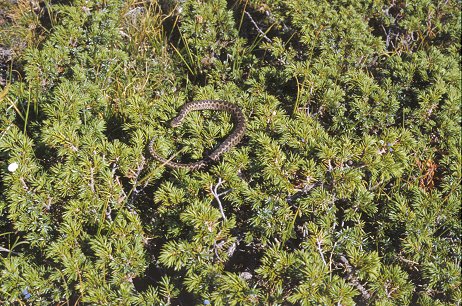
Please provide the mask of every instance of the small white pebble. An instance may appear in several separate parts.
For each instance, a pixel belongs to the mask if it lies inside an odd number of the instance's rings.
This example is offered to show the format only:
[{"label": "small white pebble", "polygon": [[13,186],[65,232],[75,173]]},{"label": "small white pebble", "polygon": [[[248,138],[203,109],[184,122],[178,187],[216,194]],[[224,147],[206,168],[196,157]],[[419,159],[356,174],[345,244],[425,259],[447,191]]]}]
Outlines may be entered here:
[{"label": "small white pebble", "polygon": [[15,172],[18,168],[19,167],[18,163],[15,162],[11,163],[8,167],[8,171],[13,172]]}]

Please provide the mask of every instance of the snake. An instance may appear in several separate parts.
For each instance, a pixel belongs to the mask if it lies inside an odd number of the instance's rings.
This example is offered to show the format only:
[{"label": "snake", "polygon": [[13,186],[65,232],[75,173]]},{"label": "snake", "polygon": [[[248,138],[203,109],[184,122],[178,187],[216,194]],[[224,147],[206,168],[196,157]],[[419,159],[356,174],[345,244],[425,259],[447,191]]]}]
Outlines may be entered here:
[{"label": "snake", "polygon": [[153,137],[148,146],[150,154],[158,161],[164,165],[174,169],[184,168],[192,170],[197,170],[206,166],[210,163],[218,160],[221,155],[229,150],[241,141],[245,133],[246,127],[246,123],[244,115],[240,107],[227,101],[221,100],[199,100],[189,102],[183,105],[176,117],[171,121],[170,126],[174,128],[180,125],[188,114],[193,111],[208,110],[212,110],[225,111],[231,114],[234,122],[234,129],[224,141],[210,154],[201,160],[189,163],[183,163],[175,162],[170,159],[167,159],[159,155],[153,148],[155,137]]}]

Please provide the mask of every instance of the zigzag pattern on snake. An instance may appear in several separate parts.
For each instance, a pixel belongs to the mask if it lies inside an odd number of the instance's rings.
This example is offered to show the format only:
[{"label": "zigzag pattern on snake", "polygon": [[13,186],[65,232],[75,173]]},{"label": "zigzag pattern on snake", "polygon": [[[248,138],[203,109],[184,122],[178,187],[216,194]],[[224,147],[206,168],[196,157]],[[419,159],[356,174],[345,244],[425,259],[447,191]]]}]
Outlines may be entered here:
[{"label": "zigzag pattern on snake", "polygon": [[235,127],[232,133],[207,157],[198,161],[190,163],[180,163],[172,161],[161,156],[154,151],[153,146],[155,139],[154,137],[148,145],[150,153],[154,158],[162,163],[162,164],[172,168],[187,168],[191,170],[196,170],[204,167],[212,161],[217,161],[221,154],[227,151],[240,142],[244,135],[246,126],[245,123],[245,118],[240,108],[237,106],[229,102],[221,100],[200,100],[198,101],[193,101],[185,104],[181,109],[177,117],[171,121],[171,127],[175,127],[180,125],[189,112],[201,110],[216,110],[227,111],[232,115]]}]

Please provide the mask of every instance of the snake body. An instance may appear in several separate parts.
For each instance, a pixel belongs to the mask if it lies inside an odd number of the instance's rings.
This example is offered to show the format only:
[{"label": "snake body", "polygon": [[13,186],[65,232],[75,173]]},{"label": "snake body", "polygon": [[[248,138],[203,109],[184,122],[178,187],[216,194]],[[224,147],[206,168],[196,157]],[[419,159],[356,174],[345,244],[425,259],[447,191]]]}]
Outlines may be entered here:
[{"label": "snake body", "polygon": [[180,163],[172,161],[161,156],[154,151],[153,146],[155,138],[152,139],[149,144],[149,151],[152,156],[166,166],[177,169],[178,168],[186,168],[192,170],[196,170],[204,167],[212,161],[216,161],[222,154],[240,142],[244,135],[245,131],[245,118],[240,108],[237,106],[229,102],[221,100],[200,100],[198,101],[193,101],[185,104],[181,109],[177,117],[171,121],[171,127],[176,127],[180,125],[189,112],[201,110],[214,110],[227,111],[232,115],[235,127],[232,133],[207,157],[199,161],[188,163]]}]

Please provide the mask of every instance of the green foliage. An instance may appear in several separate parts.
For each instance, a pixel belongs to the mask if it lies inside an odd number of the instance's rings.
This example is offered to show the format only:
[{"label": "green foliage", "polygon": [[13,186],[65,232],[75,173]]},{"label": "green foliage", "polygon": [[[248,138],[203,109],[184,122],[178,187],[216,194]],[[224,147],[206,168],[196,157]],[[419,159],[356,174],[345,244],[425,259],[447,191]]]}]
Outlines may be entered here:
[{"label": "green foliage", "polygon": [[[459,305],[462,301],[460,264],[461,248],[461,138],[460,1],[358,1],[266,0],[244,1],[73,1],[0,1],[0,300],[6,304],[173,305],[292,305]],[[231,132],[233,125],[228,113],[209,111],[190,113],[182,126],[172,130],[168,124],[185,102],[203,99],[224,99],[240,105],[248,121],[245,140],[208,168],[198,171],[168,169],[150,157],[146,144],[153,138],[156,152],[183,162],[202,159]]]}]

